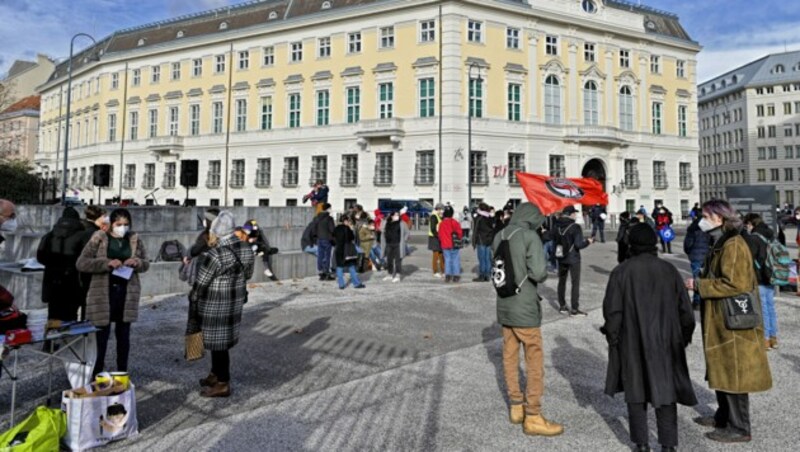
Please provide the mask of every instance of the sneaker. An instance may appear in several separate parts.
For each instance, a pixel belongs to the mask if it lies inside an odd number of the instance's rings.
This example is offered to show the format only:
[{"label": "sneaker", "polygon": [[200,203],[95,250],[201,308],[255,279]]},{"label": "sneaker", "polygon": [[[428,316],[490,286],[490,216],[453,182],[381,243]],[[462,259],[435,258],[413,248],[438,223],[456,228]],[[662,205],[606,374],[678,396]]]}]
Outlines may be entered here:
[{"label": "sneaker", "polygon": [[383,278],[383,281],[387,282],[392,280],[394,278],[390,275],[387,275],[387,276]]},{"label": "sneaker", "polygon": [[393,283],[397,283],[401,280],[399,276],[395,276],[392,280]]},{"label": "sneaker", "polygon": [[751,436],[735,432],[728,429],[715,429],[714,431],[706,433],[705,436],[710,439],[722,443],[734,443],[751,442]]},{"label": "sneaker", "polygon": [[364,284],[360,284],[353,287],[356,289],[364,289],[366,286]]},{"label": "sneaker", "polygon": [[589,315],[585,312],[578,309],[574,309],[570,312],[570,316],[587,316]]},{"label": "sneaker", "polygon": [[714,416],[702,416],[698,417],[692,418],[695,423],[704,427],[711,428],[715,428],[716,426],[716,422]]},{"label": "sneaker", "polygon": [[434,273],[433,277],[434,276],[436,278],[442,278],[442,274],[440,273]]},{"label": "sneaker", "polygon": [[559,309],[559,313],[565,315],[569,315],[570,313],[569,309],[565,306],[564,306]]},{"label": "sneaker", "polygon": [[770,337],[769,340],[770,348],[773,349],[778,349],[778,342],[777,337]]},{"label": "sneaker", "polygon": [[326,280],[329,281],[335,281],[337,280],[336,276],[332,275],[333,274],[329,274],[326,276]]},{"label": "sneaker", "polygon": [[263,273],[266,277],[271,278],[272,278],[273,274],[269,269],[265,269]]}]

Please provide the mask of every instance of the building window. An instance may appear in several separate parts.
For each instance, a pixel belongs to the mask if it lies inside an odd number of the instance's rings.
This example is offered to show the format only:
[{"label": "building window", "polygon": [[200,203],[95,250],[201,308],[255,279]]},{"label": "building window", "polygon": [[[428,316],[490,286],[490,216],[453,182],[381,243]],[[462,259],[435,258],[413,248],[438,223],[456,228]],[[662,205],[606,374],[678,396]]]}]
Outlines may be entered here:
[{"label": "building window", "polygon": [[301,100],[300,93],[293,93],[289,95],[289,119],[288,123],[290,128],[295,128],[300,127],[301,104]]},{"label": "building window", "polygon": [[549,173],[551,177],[562,178],[566,177],[565,160],[565,156],[561,155],[549,155]]},{"label": "building window", "polygon": [[773,181],[780,181],[779,174],[779,169],[770,169],[770,176],[771,174],[770,180]]},{"label": "building window", "polygon": [[236,110],[236,132],[242,132],[246,131],[247,125],[247,99],[237,99],[235,104]]},{"label": "building window", "polygon": [[521,153],[510,153],[508,156],[508,181],[510,185],[520,185],[517,177],[517,172],[525,172],[525,155]]},{"label": "building window", "polygon": [[312,156],[311,178],[309,184],[312,185],[318,181],[322,181],[325,185],[327,182],[327,156]]},{"label": "building window", "polygon": [[771,116],[769,117],[775,116],[775,105],[773,104],[768,104],[767,107],[767,116]]},{"label": "building window", "polygon": [[260,130],[270,130],[272,127],[272,96],[265,96],[261,98],[261,107]]},{"label": "building window", "polygon": [[174,106],[169,108],[169,124],[168,128],[170,136],[178,136],[179,112],[179,107]]},{"label": "building window", "polygon": [[624,168],[625,172],[624,175],[625,187],[629,189],[639,189],[641,184],[640,181],[638,167],[638,160],[626,159],[624,162]]},{"label": "building window", "polygon": [[351,87],[347,89],[347,123],[357,123],[360,119],[360,87]]},{"label": "building window", "polygon": [[687,137],[687,106],[682,105],[678,107],[678,132],[680,137]]},{"label": "building window", "polygon": [[360,53],[362,49],[361,34],[360,32],[348,33],[348,53],[352,54],[355,53]]},{"label": "building window", "polygon": [[691,168],[691,163],[685,162],[680,162],[679,165],[679,181],[681,190],[690,190],[694,188],[692,175]]},{"label": "building window", "polygon": [[193,59],[193,63],[192,76],[195,77],[201,77],[202,75],[202,59]]},{"label": "building window", "polygon": [[221,184],[221,160],[210,160],[209,163],[209,168],[207,176],[207,182],[206,184],[207,188],[219,188]]},{"label": "building window", "polygon": [[118,89],[119,83],[119,74],[117,73],[112,73],[111,76],[111,89],[114,90]]},{"label": "building window", "polygon": [[274,50],[274,46],[269,46],[262,49],[263,55],[263,66],[273,66],[275,61]]},{"label": "building window", "polygon": [[249,69],[249,51],[244,50],[246,51],[240,51],[238,54],[238,69],[241,70],[245,70]]},{"label": "building window", "polygon": [[472,117],[481,118],[483,110],[483,79],[470,78],[469,83],[469,96],[470,114]]},{"label": "building window", "polygon": [[516,28],[508,27],[506,30],[506,42],[507,48],[512,49],[520,49],[520,29]]},{"label": "building window", "polygon": [[789,145],[791,146],[785,146],[785,157],[786,159],[790,159],[794,158],[794,150],[793,146]]},{"label": "building window", "polygon": [[155,84],[160,82],[160,72],[161,67],[159,66],[153,66],[151,70],[151,83]]},{"label": "building window", "polygon": [[764,117],[765,113],[764,105],[756,105],[756,116],[759,117]]},{"label": "building window", "polygon": [[620,67],[625,68],[630,68],[630,51],[628,50],[622,50],[622,48],[619,52],[619,63]]},{"label": "building window", "polygon": [[342,164],[340,184],[342,186],[352,187],[357,185],[358,181],[358,155],[354,154],[342,155]]},{"label": "building window", "polygon": [[112,142],[116,141],[116,118],[117,120],[116,114],[108,114],[108,142]]},{"label": "building window", "polygon": [[764,169],[758,169],[757,172],[757,181],[760,182],[765,182],[766,180],[766,170]]},{"label": "building window", "polygon": [[593,43],[585,43],[584,46],[584,58],[585,62],[594,62],[596,61],[595,50],[595,44]]},{"label": "building window", "polygon": [[200,104],[191,104],[190,107],[190,135],[194,136],[199,135],[200,129]]},{"label": "building window", "polygon": [[429,20],[420,22],[420,42],[434,42],[436,38],[436,24],[435,20]]},{"label": "building window", "polygon": [[380,29],[380,47],[385,49],[394,47],[395,40],[394,31],[394,27],[384,27]]},{"label": "building window", "polygon": [[123,180],[123,188],[127,189],[131,189],[135,188],[136,184],[136,164],[125,164],[125,174]]},{"label": "building window", "polygon": [[791,102],[784,102],[783,105],[783,114],[786,115],[791,115],[792,113],[792,106]]},{"label": "building window", "polygon": [[793,181],[793,168],[784,168],[785,173],[785,177],[784,180],[787,181]]},{"label": "building window", "polygon": [[219,74],[220,73],[224,73],[225,71],[226,58],[224,54],[222,55],[217,55],[215,58],[215,73]]},{"label": "building window", "polygon": [[435,181],[435,169],[434,150],[427,150],[425,151],[417,151],[416,155],[415,176],[415,185],[433,185]]},{"label": "building window", "polygon": [[597,84],[593,81],[589,81],[585,83],[583,92],[584,110],[584,125],[595,125],[599,124],[599,113]]},{"label": "building window", "polygon": [[149,117],[149,137],[154,138],[158,136],[158,109],[150,109],[148,113]]},{"label": "building window", "polygon": [[666,169],[664,161],[653,161],[653,183],[654,189],[664,189],[668,188],[668,183]]},{"label": "building window", "polygon": [[545,81],[545,122],[548,124],[561,124],[561,101],[559,79],[554,75],[549,75]]},{"label": "building window", "polygon": [[329,124],[330,106],[330,95],[328,90],[322,90],[317,92],[317,126],[324,126]]},{"label": "building window", "polygon": [[376,153],[376,163],[374,184],[377,186],[388,186],[393,184],[393,153]]},{"label": "building window", "polygon": [[630,87],[624,86],[620,89],[619,98],[619,120],[621,129],[627,131],[632,131],[634,126],[633,123],[633,117],[634,113],[633,106],[634,105],[633,98]]},{"label": "building window", "polygon": [[467,38],[469,42],[479,43],[482,42],[483,24],[482,22],[473,20],[469,20],[467,30]]},{"label": "building window", "polygon": [[155,172],[156,168],[155,163],[146,163],[145,166],[142,188],[147,189],[153,189],[155,186]]},{"label": "building window", "polygon": [[245,159],[236,159],[231,162],[230,187],[233,188],[243,188],[245,184]]},{"label": "building window", "polygon": [[593,14],[597,12],[597,6],[594,0],[583,0],[582,3],[582,8],[584,12],[591,14]]},{"label": "building window", "polygon": [[763,126],[758,126],[757,129],[757,137],[760,138],[766,138],[766,128]]},{"label": "building window", "polygon": [[419,95],[420,117],[433,117],[435,114],[435,87],[433,78],[419,79]]},{"label": "building window", "polygon": [[298,185],[299,173],[299,157],[285,157],[284,160],[284,164],[282,185],[285,187],[295,187]]},{"label": "building window", "polygon": [[223,117],[224,111],[222,102],[213,102],[212,107],[212,132],[215,134],[219,134],[223,132]]},{"label": "building window", "polygon": [[770,146],[768,149],[768,159],[771,160],[776,160],[777,158],[777,147],[775,146]]},{"label": "building window", "polygon": [[507,105],[507,110],[508,120],[513,121],[521,121],[521,84],[512,83],[508,84]]},{"label": "building window", "polygon": [[558,55],[558,37],[553,35],[546,35],[545,46],[546,54],[554,56]]},{"label": "building window", "polygon": [[171,79],[172,81],[176,81],[180,80],[181,76],[181,63],[177,62],[171,64]]},{"label": "building window", "polygon": [[318,58],[327,58],[331,56],[331,37],[323,37],[318,39]]},{"label": "building window", "polygon": [[766,147],[758,147],[757,150],[757,159],[760,160],[766,160]]},{"label": "building window", "polygon": [[132,73],[132,86],[136,87],[140,86],[141,80],[141,70],[139,69],[134,69]]},{"label": "building window", "polygon": [[488,185],[488,176],[487,155],[486,151],[470,151],[470,180],[473,185]]},{"label": "building window", "polygon": [[256,181],[256,187],[261,188],[265,188],[271,185],[271,158],[260,158],[257,160]]},{"label": "building window", "polygon": [[162,184],[162,188],[168,189],[172,189],[175,187],[176,179],[176,162],[166,162],[165,165],[165,170],[163,176]]},{"label": "building window", "polygon": [[291,57],[290,62],[301,62],[303,58],[303,42],[294,42],[290,44],[291,50]]},{"label": "building window", "polygon": [[393,110],[394,96],[393,83],[389,82],[390,83],[383,83],[379,84],[379,115],[380,119],[388,119],[393,117]]},{"label": "building window", "polygon": [[651,55],[650,58],[650,72],[655,74],[659,74],[661,72],[660,69],[660,56],[655,55]]},{"label": "building window", "polygon": [[769,138],[773,138],[777,137],[777,127],[773,125],[769,125],[767,130],[768,132],[768,136]]},{"label": "building window", "polygon": [[138,139],[139,117],[138,111],[132,111],[129,115],[130,128],[129,129],[129,138],[132,142]]},{"label": "building window", "polygon": [[662,103],[658,102],[652,102],[652,133],[658,135],[662,134]]}]

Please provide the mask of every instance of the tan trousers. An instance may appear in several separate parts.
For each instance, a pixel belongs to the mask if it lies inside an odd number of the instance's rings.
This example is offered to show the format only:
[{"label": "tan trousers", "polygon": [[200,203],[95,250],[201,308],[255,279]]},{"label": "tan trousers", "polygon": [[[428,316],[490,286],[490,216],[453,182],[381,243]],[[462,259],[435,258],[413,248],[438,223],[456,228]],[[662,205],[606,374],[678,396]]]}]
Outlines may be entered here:
[{"label": "tan trousers", "polygon": [[[539,415],[541,410],[541,397],[543,393],[543,382],[544,374],[542,341],[540,328],[517,328],[504,326],[502,330],[503,336],[503,362],[506,386],[511,404],[519,404],[526,403],[526,413],[532,415]],[[524,347],[525,364],[527,380],[525,395],[521,390],[519,376],[519,358],[520,344]]]},{"label": "tan trousers", "polygon": [[433,273],[445,273],[445,262],[443,252],[439,251],[432,251],[432,267]]},{"label": "tan trousers", "polygon": [[315,215],[320,215],[318,214],[322,211],[324,203],[322,202],[318,202],[315,207]]}]

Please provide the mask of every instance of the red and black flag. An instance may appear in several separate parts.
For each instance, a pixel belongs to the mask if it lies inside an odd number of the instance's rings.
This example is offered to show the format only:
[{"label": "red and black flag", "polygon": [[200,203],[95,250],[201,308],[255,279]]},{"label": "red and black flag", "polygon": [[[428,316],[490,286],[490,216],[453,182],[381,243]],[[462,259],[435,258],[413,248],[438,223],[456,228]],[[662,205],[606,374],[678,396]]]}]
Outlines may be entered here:
[{"label": "red and black flag", "polygon": [[544,215],[549,215],[561,211],[565,207],[578,204],[587,205],[600,204],[604,206],[608,204],[608,195],[604,192],[602,184],[594,178],[558,178],[535,174],[520,172],[516,172],[517,177],[528,201],[538,206]]}]

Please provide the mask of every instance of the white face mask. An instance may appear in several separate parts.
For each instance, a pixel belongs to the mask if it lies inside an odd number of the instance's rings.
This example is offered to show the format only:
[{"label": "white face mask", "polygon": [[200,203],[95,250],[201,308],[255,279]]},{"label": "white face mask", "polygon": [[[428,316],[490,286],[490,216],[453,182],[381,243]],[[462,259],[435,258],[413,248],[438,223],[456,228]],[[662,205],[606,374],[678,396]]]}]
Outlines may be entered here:
[{"label": "white face mask", "polygon": [[394,221],[398,221],[400,218],[401,217],[397,215],[393,215],[395,216],[392,216],[392,220]]},{"label": "white face mask", "polygon": [[16,218],[12,218],[12,219],[6,221],[0,225],[0,231],[12,233],[15,232],[18,227],[18,224]]},{"label": "white face mask", "polygon": [[714,225],[705,218],[704,218],[699,221],[698,226],[703,232],[708,232],[712,230],[717,228],[718,227]]},{"label": "white face mask", "polygon": [[114,226],[113,228],[113,234],[119,237],[125,237],[125,236],[128,232],[130,228],[126,225],[120,225],[118,226]]},{"label": "white face mask", "polygon": [[800,215],[796,215],[795,218],[798,220],[800,220]]}]

